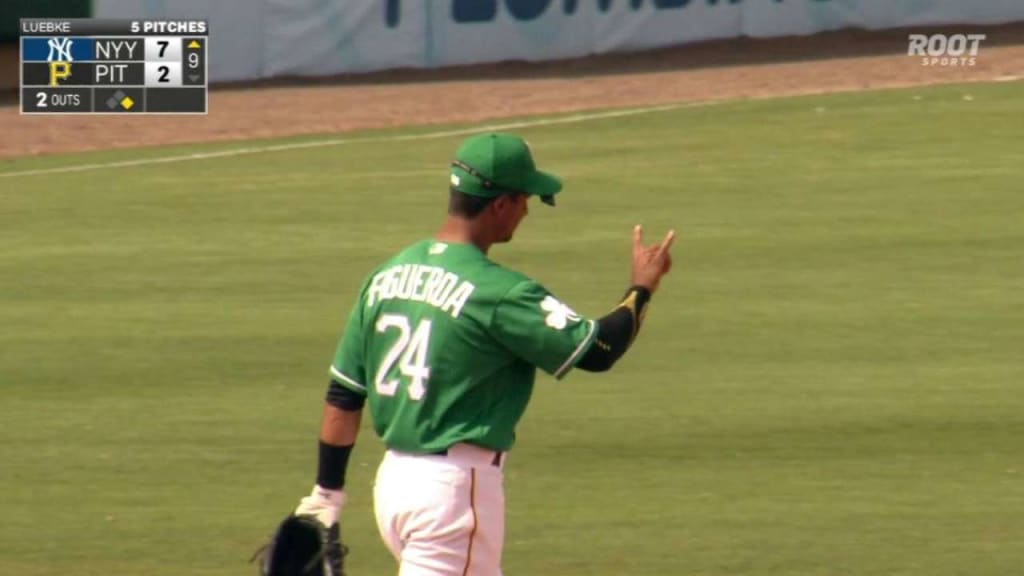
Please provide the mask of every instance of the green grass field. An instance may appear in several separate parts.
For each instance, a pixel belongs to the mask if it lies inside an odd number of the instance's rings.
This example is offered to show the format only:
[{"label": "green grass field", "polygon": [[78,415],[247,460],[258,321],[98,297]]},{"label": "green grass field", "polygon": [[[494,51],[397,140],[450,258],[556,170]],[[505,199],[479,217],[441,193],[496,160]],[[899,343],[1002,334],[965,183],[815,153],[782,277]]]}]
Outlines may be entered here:
[{"label": "green grass field", "polygon": [[[581,313],[603,315],[627,285],[631,226],[643,222],[651,239],[676,228],[675,266],[656,298],[636,348],[608,375],[574,374],[559,384],[542,375],[508,466],[507,575],[868,575],[973,576],[1021,574],[1024,554],[1024,82],[740,102],[524,130],[542,164],[568,182],[556,210],[536,203],[514,243],[494,249],[494,258],[535,276]],[[369,268],[403,245],[431,234],[444,216],[447,162],[461,136],[314,148],[64,174],[4,177],[2,173],[234,148],[228,144],[28,159],[0,163],[0,575],[230,575],[256,573],[248,558],[314,481],[316,437],[329,360],[355,292]],[[395,573],[372,520],[371,481],[382,448],[367,428],[351,464],[344,522],[352,576]],[[432,132],[423,128],[355,137]]]}]

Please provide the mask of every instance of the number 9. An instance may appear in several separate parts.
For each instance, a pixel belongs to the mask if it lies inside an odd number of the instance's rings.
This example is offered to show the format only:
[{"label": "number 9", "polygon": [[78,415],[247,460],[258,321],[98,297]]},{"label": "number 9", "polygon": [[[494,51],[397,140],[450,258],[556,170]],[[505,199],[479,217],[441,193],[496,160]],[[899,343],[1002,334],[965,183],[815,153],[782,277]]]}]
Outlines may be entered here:
[{"label": "number 9", "polygon": [[197,68],[199,63],[199,54],[195,52],[190,52],[188,56],[189,66],[191,68]]}]

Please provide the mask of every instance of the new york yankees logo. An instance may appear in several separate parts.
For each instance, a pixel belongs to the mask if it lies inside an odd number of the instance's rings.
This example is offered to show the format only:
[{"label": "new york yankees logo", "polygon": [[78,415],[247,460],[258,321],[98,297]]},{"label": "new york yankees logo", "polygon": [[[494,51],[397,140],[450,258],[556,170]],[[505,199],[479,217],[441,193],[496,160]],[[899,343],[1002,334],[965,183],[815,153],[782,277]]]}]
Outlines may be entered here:
[{"label": "new york yankees logo", "polygon": [[48,42],[49,50],[47,61],[65,61],[70,62],[73,60],[71,47],[73,43],[72,38],[62,37],[60,38],[49,38]]}]

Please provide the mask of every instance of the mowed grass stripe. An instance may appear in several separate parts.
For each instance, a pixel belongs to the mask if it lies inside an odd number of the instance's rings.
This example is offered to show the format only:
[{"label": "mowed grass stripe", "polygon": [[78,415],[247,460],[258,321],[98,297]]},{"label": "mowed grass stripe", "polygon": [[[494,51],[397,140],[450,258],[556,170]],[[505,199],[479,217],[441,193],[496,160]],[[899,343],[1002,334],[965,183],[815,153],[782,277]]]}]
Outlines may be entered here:
[{"label": "mowed grass stripe", "polygon": [[[513,244],[495,248],[493,257],[538,277],[582,314],[602,315],[626,286],[630,226],[642,222],[652,237],[677,229],[675,268],[657,295],[636,348],[608,375],[571,374],[563,383],[542,376],[509,462],[507,574],[1012,575],[1024,561],[1024,489],[1022,485],[1024,295],[1021,109],[1022,84],[1008,83],[734,103],[578,124],[524,129],[542,164],[567,179],[559,207],[534,206]],[[252,569],[244,561],[314,479],[316,433],[330,355],[363,274],[394,250],[433,231],[445,213],[446,165],[459,135],[432,140],[297,150],[196,162],[14,179],[0,193],[0,435],[3,457],[0,467],[0,574],[237,574]],[[367,427],[353,459],[344,522],[353,574],[394,573],[372,520],[371,483],[381,447]],[[39,520],[58,528],[39,539]]]}]

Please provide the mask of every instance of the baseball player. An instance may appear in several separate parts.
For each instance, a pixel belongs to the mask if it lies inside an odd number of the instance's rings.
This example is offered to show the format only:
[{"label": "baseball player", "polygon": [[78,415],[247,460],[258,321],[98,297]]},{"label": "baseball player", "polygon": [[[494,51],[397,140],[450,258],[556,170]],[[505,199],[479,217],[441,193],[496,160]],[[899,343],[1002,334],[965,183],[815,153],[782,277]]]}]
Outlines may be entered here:
[{"label": "baseball player", "polygon": [[297,568],[276,568],[269,560],[263,565],[265,574],[299,574],[312,563],[321,574],[341,575],[343,551],[338,537],[338,518],[345,501],[344,482],[348,459],[357,436],[364,407],[368,403],[375,430],[388,447],[377,473],[374,491],[375,514],[381,537],[398,562],[400,576],[500,576],[504,531],[503,469],[514,442],[514,431],[530,400],[537,367],[560,379],[574,367],[593,372],[606,371],[627,351],[642,325],[645,309],[671,265],[670,249],[675,233],[669,232],[661,243],[644,246],[639,225],[633,231],[632,283],[621,302],[601,319],[585,319],[534,280],[489,259],[490,246],[511,240],[533,196],[550,206],[563,186],[556,176],[536,169],[529,145],[516,135],[493,133],[471,137],[461,145],[451,166],[448,217],[437,235],[407,247],[373,271],[364,282],[333,359],[320,437],[318,474],[315,487],[286,521],[314,527],[308,550],[295,552],[294,538],[277,534],[278,558],[294,557]]}]

